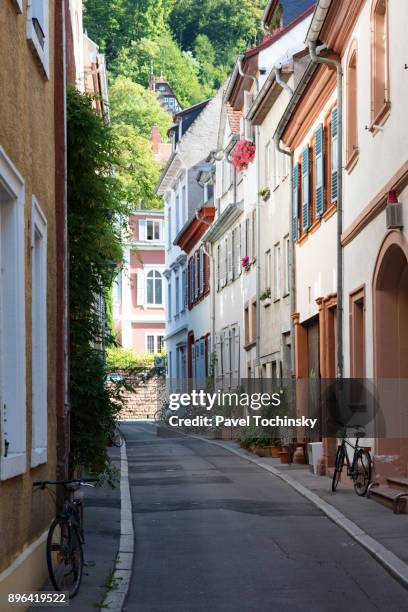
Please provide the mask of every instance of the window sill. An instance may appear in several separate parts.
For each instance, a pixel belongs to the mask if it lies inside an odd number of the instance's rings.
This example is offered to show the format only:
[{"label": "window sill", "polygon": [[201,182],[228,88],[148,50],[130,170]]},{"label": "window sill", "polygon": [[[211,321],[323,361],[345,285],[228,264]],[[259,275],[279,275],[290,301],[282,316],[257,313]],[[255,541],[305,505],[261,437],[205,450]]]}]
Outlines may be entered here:
[{"label": "window sill", "polygon": [[45,447],[43,448],[38,448],[32,449],[31,458],[31,468],[34,468],[47,462],[47,448]]},{"label": "window sill", "polygon": [[332,203],[326,210],[323,214],[322,217],[323,221],[326,221],[332,217],[337,211],[337,207],[336,203]]},{"label": "window sill", "polygon": [[347,161],[345,167],[346,172],[350,174],[357,163],[359,158],[359,149],[357,148],[353,150],[353,153],[349,156]]},{"label": "window sill", "polygon": [[14,454],[10,454],[6,457],[1,457],[0,462],[0,480],[6,480],[25,473],[27,469],[27,462],[25,453],[16,453]]},{"label": "window sill", "polygon": [[280,297],[276,297],[273,299],[273,303],[275,303],[279,302],[281,298]]},{"label": "window sill", "polygon": [[388,101],[384,103],[382,107],[372,121],[371,125],[368,128],[368,132],[369,130],[374,137],[380,130],[376,128],[383,126],[387,120],[390,114],[391,102]]},{"label": "window sill", "polygon": [[15,4],[16,11],[18,14],[22,14],[23,10],[22,0],[13,0],[14,6]]},{"label": "window sill", "polygon": [[245,351],[249,351],[251,349],[256,346],[256,340],[254,340],[244,345],[243,347]]},{"label": "window sill", "polygon": [[262,304],[265,308],[270,306],[271,304],[272,303],[270,298],[264,300],[262,300]]},{"label": "window sill", "polygon": [[40,66],[47,80],[50,78],[49,71],[49,51],[48,36],[45,40],[44,47],[41,45],[34,27],[30,14],[28,18],[27,25],[27,38],[30,44],[32,50],[36,58],[37,62]]}]

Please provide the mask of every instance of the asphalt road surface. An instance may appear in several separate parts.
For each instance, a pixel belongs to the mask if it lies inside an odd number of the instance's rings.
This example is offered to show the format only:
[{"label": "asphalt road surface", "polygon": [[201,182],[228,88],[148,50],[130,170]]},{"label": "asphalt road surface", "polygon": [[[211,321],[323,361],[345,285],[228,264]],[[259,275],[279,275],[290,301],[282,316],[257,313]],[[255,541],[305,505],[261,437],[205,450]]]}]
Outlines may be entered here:
[{"label": "asphalt road surface", "polygon": [[135,533],[135,560],[131,587],[126,605],[127,612],[337,612],[364,612],[368,611],[395,612],[408,610],[408,592],[383,569],[372,557],[312,504],[275,476],[218,446],[191,437],[158,438],[153,424],[141,423],[122,426],[126,436]]}]

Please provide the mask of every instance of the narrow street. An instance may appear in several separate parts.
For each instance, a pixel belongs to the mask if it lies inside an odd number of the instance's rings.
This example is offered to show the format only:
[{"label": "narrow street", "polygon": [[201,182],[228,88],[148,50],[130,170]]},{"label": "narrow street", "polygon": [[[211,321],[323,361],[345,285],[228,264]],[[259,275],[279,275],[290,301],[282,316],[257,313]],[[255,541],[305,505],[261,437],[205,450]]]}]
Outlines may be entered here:
[{"label": "narrow street", "polygon": [[308,612],[334,612],[346,609],[361,612],[377,610],[398,612],[407,609],[407,592],[372,557],[316,508],[287,485],[269,473],[217,446],[190,437],[158,438],[153,424],[141,423],[122,426],[126,437],[135,533],[135,559],[132,582],[125,610],[135,612],[208,612],[259,612],[289,610]]}]

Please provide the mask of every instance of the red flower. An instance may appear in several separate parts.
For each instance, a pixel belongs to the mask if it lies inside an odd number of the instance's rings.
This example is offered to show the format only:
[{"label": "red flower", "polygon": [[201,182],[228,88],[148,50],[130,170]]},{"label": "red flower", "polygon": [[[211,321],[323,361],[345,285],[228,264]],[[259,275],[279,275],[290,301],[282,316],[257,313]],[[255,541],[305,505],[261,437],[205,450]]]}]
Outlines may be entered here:
[{"label": "red flower", "polygon": [[243,268],[244,268],[248,267],[249,263],[249,256],[244,256],[241,260],[241,264]]},{"label": "red flower", "polygon": [[255,144],[251,141],[245,139],[241,139],[235,146],[232,156],[231,162],[238,171],[246,170],[255,157]]}]

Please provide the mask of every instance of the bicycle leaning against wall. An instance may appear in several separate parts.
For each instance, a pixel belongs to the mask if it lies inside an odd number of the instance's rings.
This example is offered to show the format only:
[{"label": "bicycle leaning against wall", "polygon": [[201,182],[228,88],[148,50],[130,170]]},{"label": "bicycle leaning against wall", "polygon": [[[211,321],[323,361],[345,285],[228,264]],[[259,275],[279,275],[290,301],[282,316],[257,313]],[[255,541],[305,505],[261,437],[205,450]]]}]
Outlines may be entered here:
[{"label": "bicycle leaning against wall", "polygon": [[[352,427],[356,430],[354,435],[356,439],[355,444],[352,444],[347,437],[347,426],[344,430],[342,441],[337,450],[335,465],[335,469],[332,481],[332,491],[335,492],[337,488],[344,465],[346,462],[347,470],[347,475],[354,481],[354,490],[358,495],[363,496],[367,493],[368,487],[371,481],[372,465],[371,455],[368,448],[359,445],[359,439],[364,436],[364,432],[362,426],[356,425]],[[347,447],[353,448],[353,456],[352,461],[350,461]]]},{"label": "bicycle leaning against wall", "polygon": [[48,570],[51,582],[56,591],[68,591],[70,599],[78,593],[81,584],[84,562],[83,552],[84,538],[83,515],[83,505],[81,500],[75,498],[75,491],[82,486],[92,486],[100,479],[94,478],[52,481],[35,481],[32,486],[42,490],[47,489],[51,486],[62,486],[64,490],[64,498],[63,509],[52,522],[48,533],[46,550]]}]

